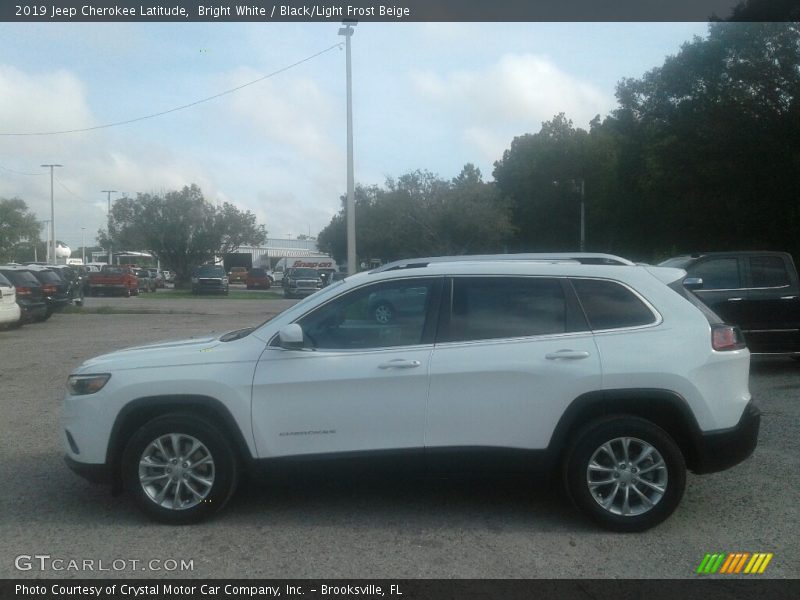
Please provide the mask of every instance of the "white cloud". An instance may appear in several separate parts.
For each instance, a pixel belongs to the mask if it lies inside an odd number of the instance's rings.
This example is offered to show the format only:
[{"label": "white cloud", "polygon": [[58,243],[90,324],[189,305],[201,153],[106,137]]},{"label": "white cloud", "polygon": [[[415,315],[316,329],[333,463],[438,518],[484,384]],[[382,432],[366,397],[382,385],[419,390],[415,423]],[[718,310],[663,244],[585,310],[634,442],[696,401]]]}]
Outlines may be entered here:
[{"label": "white cloud", "polygon": [[[309,79],[284,77],[260,82],[249,88],[233,95],[230,101],[235,112],[247,126],[262,135],[266,144],[283,147],[296,153],[305,160],[310,161],[309,168],[328,167],[342,159],[340,148],[333,141],[328,132],[330,125],[338,115],[334,108],[334,101],[323,92],[315,82]],[[228,85],[237,85],[257,78],[260,74],[251,69],[239,68],[228,77]]]},{"label": "white cloud", "polygon": [[604,114],[614,106],[614,100],[594,87],[564,72],[548,59],[530,54],[506,54],[493,64],[475,70],[455,70],[442,74],[431,71],[416,71],[411,74],[412,85],[418,95],[437,111],[439,118],[451,121],[462,130],[462,139],[476,148],[486,160],[496,160],[509,145],[513,135],[538,131],[542,121],[550,120],[556,113],[563,112],[579,126],[585,127],[596,114]]}]

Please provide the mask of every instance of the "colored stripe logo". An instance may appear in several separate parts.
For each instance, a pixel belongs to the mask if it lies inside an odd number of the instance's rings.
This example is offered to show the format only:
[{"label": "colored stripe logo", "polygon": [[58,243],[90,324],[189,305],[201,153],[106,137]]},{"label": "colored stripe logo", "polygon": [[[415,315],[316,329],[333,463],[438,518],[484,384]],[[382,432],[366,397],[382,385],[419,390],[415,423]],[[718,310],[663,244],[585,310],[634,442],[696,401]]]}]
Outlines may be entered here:
[{"label": "colored stripe logo", "polygon": [[739,552],[735,553],[707,553],[696,570],[697,574],[763,574],[773,557],[773,553],[756,553]]}]

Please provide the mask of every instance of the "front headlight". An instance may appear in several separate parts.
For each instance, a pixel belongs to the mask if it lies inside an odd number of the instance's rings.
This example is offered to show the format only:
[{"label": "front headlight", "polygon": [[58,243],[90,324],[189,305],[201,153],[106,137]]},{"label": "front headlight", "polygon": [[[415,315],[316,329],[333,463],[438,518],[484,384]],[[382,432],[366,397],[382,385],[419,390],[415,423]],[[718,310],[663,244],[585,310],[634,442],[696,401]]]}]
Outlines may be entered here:
[{"label": "front headlight", "polygon": [[111,374],[104,374],[69,375],[67,387],[71,395],[84,395],[96,393],[102,389],[110,378]]}]

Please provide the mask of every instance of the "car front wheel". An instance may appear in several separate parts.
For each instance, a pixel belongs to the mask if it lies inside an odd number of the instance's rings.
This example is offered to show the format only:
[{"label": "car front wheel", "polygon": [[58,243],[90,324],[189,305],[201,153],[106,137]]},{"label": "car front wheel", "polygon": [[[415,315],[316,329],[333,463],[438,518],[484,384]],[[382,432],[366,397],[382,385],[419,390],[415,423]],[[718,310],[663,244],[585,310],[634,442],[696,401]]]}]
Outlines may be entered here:
[{"label": "car front wheel", "polygon": [[142,511],[154,520],[170,524],[189,524],[205,519],[222,509],[233,494],[238,482],[239,466],[236,453],[231,443],[219,429],[204,419],[181,413],[162,416],[147,423],[134,434],[127,445],[122,458],[122,477],[125,488],[133,493],[136,502]]},{"label": "car front wheel", "polygon": [[678,505],[685,489],[686,469],[682,453],[671,437],[662,429],[649,421],[635,417],[619,416],[592,422],[576,433],[564,464],[564,480],[569,495],[579,509],[598,524],[612,530],[624,532],[642,531],[657,525],[671,515]]}]

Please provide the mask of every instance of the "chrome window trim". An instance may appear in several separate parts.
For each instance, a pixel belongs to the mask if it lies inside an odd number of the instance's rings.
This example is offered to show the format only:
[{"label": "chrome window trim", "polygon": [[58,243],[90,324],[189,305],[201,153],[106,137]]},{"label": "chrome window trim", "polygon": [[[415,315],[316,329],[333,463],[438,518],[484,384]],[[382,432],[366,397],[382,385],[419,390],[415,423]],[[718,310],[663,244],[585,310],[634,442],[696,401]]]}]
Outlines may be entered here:
[{"label": "chrome window trim", "polygon": [[728,288],[715,288],[692,290],[694,293],[717,292],[749,291],[766,290],[776,290],[783,289],[791,287],[791,284],[786,284],[781,286],[757,287]]}]

